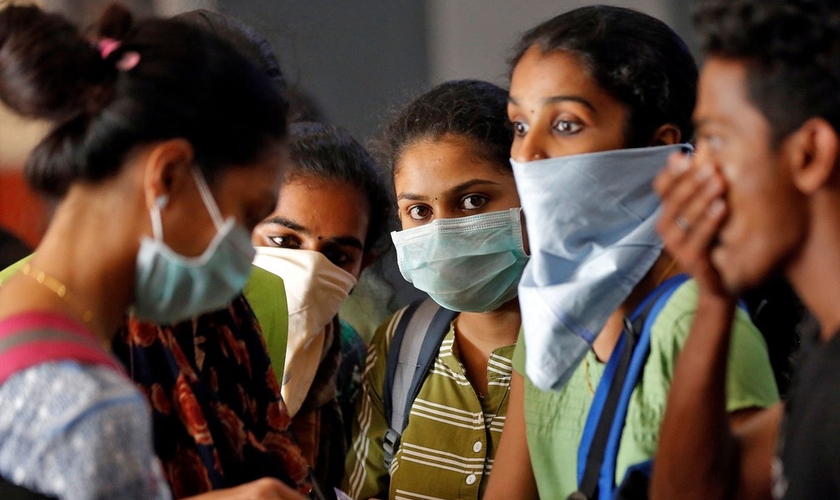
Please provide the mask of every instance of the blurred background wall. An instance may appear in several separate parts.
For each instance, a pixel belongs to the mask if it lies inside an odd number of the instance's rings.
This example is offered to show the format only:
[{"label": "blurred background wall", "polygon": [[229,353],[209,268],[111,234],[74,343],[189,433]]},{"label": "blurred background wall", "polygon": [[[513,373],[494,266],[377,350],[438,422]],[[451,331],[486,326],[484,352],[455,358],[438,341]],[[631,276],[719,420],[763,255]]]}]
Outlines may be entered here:
[{"label": "blurred background wall", "polygon": [[[122,0],[140,16],[153,14],[168,15],[198,8],[216,10],[236,16],[251,25],[271,42],[290,81],[315,100],[326,121],[346,127],[360,140],[370,139],[391,110],[432,85],[451,78],[482,78],[504,86],[507,82],[506,60],[510,49],[522,32],[542,20],[575,7],[596,3],[619,5],[638,9],[661,19],[673,27],[693,45],[687,0],[603,0],[598,2],[581,0],[187,0]],[[27,242],[34,244],[43,228],[25,214],[44,208],[21,208],[21,190],[26,190],[18,178],[24,155],[44,129],[37,126],[23,128],[0,109],[0,224],[25,235]],[[39,4],[48,9],[62,12],[84,25],[92,23],[108,0],[39,0]]]}]

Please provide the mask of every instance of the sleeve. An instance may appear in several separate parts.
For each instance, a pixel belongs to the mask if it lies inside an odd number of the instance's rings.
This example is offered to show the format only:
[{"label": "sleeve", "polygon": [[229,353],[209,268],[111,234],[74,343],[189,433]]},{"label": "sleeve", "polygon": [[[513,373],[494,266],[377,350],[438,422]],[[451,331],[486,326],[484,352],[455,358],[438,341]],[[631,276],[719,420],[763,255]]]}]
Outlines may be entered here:
[{"label": "sleeve", "polygon": [[524,377],[526,376],[525,370],[526,356],[525,336],[523,330],[520,328],[519,334],[517,340],[512,359],[512,365],[514,370],[520,375]]},{"label": "sleeve", "polygon": [[[144,399],[122,375],[111,372],[108,368],[85,366],[70,362],[44,364],[26,370],[4,384],[0,401],[5,409],[15,408],[6,415],[11,418],[1,424],[0,434],[4,437],[0,453],[0,472],[14,482],[60,498],[80,499],[169,499],[170,492],[152,445],[151,419]],[[46,386],[44,380],[53,380]]]},{"label": "sleeve", "polygon": [[[52,470],[56,474],[75,461],[78,465],[69,467],[77,469],[72,482],[64,483],[71,487],[66,490],[79,498],[161,499],[170,499],[169,487],[163,477],[160,463],[153,450],[149,413],[142,401],[114,401],[104,402],[99,407],[88,412],[78,424],[71,429],[60,443],[47,453],[48,457],[45,461],[45,471]],[[79,461],[83,457],[89,457],[90,463],[85,460]],[[45,477],[53,474],[45,473]]]},{"label": "sleeve", "polygon": [[362,381],[362,392],[357,402],[356,413],[353,425],[353,438],[345,463],[345,476],[342,483],[342,488],[352,499],[388,498],[390,474],[384,465],[383,440],[389,424],[386,420],[382,395],[386,368],[386,358],[397,323],[404,309],[395,314],[376,330],[368,350]]},{"label": "sleeve", "polygon": [[[762,335],[752,322],[746,310],[739,306],[733,321],[727,372],[727,408],[729,412],[751,408],[766,408],[778,402],[779,396],[766,344]],[[658,349],[660,359],[667,374],[667,383],[670,384],[676,359],[684,346],[691,328],[696,311],[698,291],[695,281],[691,280],[679,288],[673,295],[656,320],[653,337],[658,346],[652,346],[651,354]]]},{"label": "sleeve", "polygon": [[281,278],[256,266],[252,266],[252,271],[243,289],[243,293],[259,323],[271,363],[279,384],[282,384],[288,336],[288,310],[284,282]]}]

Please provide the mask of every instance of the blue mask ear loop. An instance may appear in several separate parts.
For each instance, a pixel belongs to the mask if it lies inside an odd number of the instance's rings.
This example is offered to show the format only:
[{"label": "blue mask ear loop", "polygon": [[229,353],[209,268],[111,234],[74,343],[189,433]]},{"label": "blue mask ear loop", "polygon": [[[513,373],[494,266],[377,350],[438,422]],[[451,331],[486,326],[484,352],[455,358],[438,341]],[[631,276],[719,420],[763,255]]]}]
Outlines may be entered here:
[{"label": "blue mask ear loop", "polygon": [[217,230],[220,230],[224,222],[218,207],[208,186],[204,177],[197,168],[193,168],[192,173],[203,202],[211,217]]}]

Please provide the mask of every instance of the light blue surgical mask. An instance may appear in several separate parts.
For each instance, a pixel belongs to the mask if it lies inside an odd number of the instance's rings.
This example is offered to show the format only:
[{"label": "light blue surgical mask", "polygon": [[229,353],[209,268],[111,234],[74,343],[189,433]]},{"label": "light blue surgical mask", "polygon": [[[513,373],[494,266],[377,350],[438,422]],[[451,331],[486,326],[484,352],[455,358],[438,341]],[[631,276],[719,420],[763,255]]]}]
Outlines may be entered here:
[{"label": "light blue surgical mask", "polygon": [[484,312],[493,310],[517,296],[517,284],[528,258],[523,246],[521,209],[516,208],[508,210],[481,214],[460,218],[438,219],[419,227],[391,233],[397,253],[399,268],[404,278],[445,308],[456,311]]},{"label": "light blue surgical mask", "polygon": [[255,254],[248,231],[238,225],[233,217],[223,220],[217,206],[201,173],[194,169],[193,176],[205,206],[218,232],[201,256],[185,257],[175,252],[164,242],[160,210],[167,202],[165,195],[157,200],[151,211],[153,238],[143,236],[136,262],[135,302],[133,306],[133,313],[138,319],[159,324],[169,324],[195,317],[203,313],[222,309],[239,293],[250,273],[252,260]]},{"label": "light blue surgical mask", "polygon": [[525,342],[527,346],[526,373],[533,383],[542,390],[561,389],[611,315],[625,300],[661,254],[663,245],[655,230],[660,202],[651,184],[670,154],[691,147],[687,145],[668,146],[618,150],[561,157],[522,163],[511,160],[517,188],[526,218],[531,256],[519,286],[520,303]]}]

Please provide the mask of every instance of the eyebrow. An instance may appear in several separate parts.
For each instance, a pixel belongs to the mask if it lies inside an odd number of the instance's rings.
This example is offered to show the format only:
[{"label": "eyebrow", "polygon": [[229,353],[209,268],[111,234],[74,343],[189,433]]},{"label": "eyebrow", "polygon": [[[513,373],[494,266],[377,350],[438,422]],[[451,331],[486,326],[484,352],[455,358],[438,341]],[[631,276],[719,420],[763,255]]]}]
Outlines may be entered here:
[{"label": "eyebrow", "polygon": [[[294,231],[307,236],[311,236],[311,232],[303,226],[285,217],[275,216],[265,220],[260,224],[271,224],[280,225]],[[353,236],[337,236],[335,237],[327,238],[327,242],[336,245],[353,247],[364,251],[364,245],[359,239]]]},{"label": "eyebrow", "polygon": [[[500,184],[497,182],[485,179],[473,179],[455,186],[447,190],[443,193],[446,197],[454,195],[476,186],[485,185],[491,185],[496,186]],[[427,196],[411,193],[401,193],[396,200],[423,201],[428,200]]]},{"label": "eyebrow", "polygon": [[270,217],[262,221],[260,225],[272,224],[276,225],[280,225],[296,232],[306,235],[310,234],[309,230],[303,226],[289,219],[283,217],[277,216],[273,216],[275,217]]},{"label": "eyebrow", "polygon": [[328,242],[336,245],[353,247],[364,251],[364,247],[362,243],[358,238],[351,236],[336,236],[338,237],[328,238]]},{"label": "eyebrow", "polygon": [[[573,95],[558,95],[544,98],[540,100],[541,105],[544,106],[548,104],[553,104],[563,102],[575,102],[583,105],[595,113],[597,111],[590,101],[582,97]],[[513,96],[508,96],[508,102],[518,106],[519,104]]]}]

